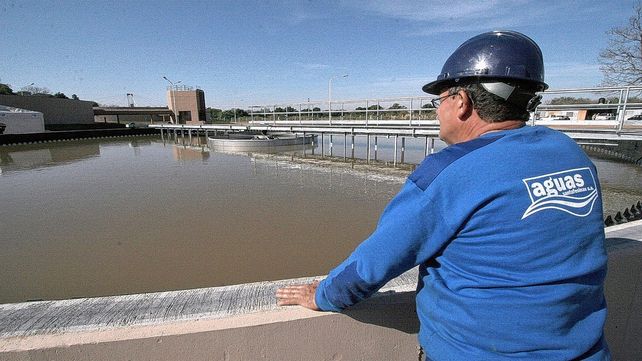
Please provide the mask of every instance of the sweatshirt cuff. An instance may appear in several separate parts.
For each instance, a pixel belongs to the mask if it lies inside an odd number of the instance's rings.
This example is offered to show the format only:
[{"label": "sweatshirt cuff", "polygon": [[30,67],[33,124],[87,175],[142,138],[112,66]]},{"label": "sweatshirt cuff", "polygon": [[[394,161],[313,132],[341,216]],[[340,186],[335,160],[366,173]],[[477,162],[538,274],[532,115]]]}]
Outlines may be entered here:
[{"label": "sweatshirt cuff", "polygon": [[326,280],[322,280],[319,284],[316,290],[315,295],[315,302],[318,308],[323,311],[328,311],[339,312],[342,310],[335,306],[326,299],[325,294],[325,288],[324,288]]}]

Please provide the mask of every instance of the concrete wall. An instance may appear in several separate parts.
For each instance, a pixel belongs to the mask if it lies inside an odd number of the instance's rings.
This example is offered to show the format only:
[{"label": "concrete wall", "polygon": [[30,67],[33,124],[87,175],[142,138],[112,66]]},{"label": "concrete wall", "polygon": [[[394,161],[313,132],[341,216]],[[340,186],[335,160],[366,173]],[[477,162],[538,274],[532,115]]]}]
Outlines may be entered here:
[{"label": "concrete wall", "polygon": [[64,99],[41,96],[0,95],[0,105],[4,105],[43,113],[45,126],[60,124],[94,124],[93,102],[87,101]]},{"label": "concrete wall", "polygon": [[181,124],[186,124],[195,125],[202,124],[206,121],[205,114],[204,94],[202,90],[196,89],[198,90],[167,90],[167,98],[168,106],[173,112],[175,105],[177,113],[184,112],[191,112],[191,120],[187,121],[183,118],[179,119]]},{"label": "concrete wall", "polygon": [[[143,295],[120,296],[101,298],[0,305],[0,359],[8,361],[21,360],[267,360],[287,361],[292,360],[417,360],[416,334],[418,330],[413,293],[416,272],[402,276],[400,281],[394,280],[371,299],[341,313],[325,313],[309,311],[300,307],[279,307],[275,305],[274,294],[275,287],[311,280],[302,279]],[[607,232],[609,258],[606,293],[609,310],[605,332],[614,360],[638,360],[642,352],[642,312],[642,305],[642,220],[609,228]]]},{"label": "concrete wall", "polygon": [[0,112],[0,123],[6,124],[6,128],[2,134],[13,134],[36,133],[43,132],[45,131],[43,114],[39,112]]},{"label": "concrete wall", "polygon": [[168,116],[154,115],[143,114],[139,115],[94,115],[94,121],[98,123],[111,123],[126,124],[131,122],[139,124],[151,124],[156,123],[169,122],[171,118]]}]

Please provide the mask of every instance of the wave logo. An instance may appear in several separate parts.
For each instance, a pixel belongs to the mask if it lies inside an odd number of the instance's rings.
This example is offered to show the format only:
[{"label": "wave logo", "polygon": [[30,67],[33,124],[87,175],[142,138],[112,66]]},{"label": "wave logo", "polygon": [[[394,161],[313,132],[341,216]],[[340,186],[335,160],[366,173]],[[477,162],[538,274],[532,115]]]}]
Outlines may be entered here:
[{"label": "wave logo", "polygon": [[531,205],[527,208],[522,217],[523,219],[535,213],[549,209],[557,209],[579,217],[584,217],[590,214],[596,200],[599,195],[597,189],[595,179],[592,171],[588,168],[577,168],[530,178],[523,179],[529,194],[531,201]]}]

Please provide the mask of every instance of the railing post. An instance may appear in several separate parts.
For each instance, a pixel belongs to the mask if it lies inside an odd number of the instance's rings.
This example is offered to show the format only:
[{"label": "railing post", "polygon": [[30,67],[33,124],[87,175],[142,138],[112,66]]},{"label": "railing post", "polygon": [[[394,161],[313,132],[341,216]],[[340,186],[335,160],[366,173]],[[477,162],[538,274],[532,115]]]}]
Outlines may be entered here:
[{"label": "railing post", "polygon": [[624,122],[626,117],[626,110],[629,97],[630,89],[630,87],[626,87],[624,102],[623,106],[621,110],[618,110],[619,122],[617,130],[618,135],[621,131],[622,131]]},{"label": "railing post", "polygon": [[369,123],[368,116],[368,110],[369,106],[368,104],[368,100],[366,99],[365,116],[365,123],[367,127],[368,125],[368,121]]},{"label": "railing post", "polygon": [[352,129],[351,140],[351,157],[353,161],[355,157],[355,150],[354,141],[355,137],[354,133],[354,129]]},{"label": "railing post", "polygon": [[[306,137],[306,133],[304,130],[303,135],[304,139],[303,146],[303,158],[306,158],[306,140],[305,142]],[[314,140],[313,142],[314,137],[313,136],[311,142],[313,146],[314,144]]]},{"label": "railing post", "polygon": [[396,134],[394,138],[394,151],[393,166],[396,167],[397,163],[397,146],[398,134]]},{"label": "railing post", "polygon": [[377,161],[377,157],[378,143],[378,138],[375,134],[374,145],[374,160]]},{"label": "railing post", "polygon": [[368,132],[367,137],[367,162],[369,165],[370,161],[370,153],[371,155],[370,148],[370,135]]},{"label": "railing post", "polygon": [[424,153],[424,157],[427,157],[428,153],[428,147],[429,137],[427,136],[426,135],[425,140]]},{"label": "railing post", "polygon": [[347,159],[347,133],[344,133],[344,161],[348,160]]}]

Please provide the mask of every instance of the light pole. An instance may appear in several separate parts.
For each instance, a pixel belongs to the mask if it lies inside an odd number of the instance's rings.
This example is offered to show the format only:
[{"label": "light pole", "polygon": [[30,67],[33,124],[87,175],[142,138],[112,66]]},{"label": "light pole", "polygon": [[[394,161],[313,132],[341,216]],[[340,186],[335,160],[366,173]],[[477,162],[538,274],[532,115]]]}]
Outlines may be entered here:
[{"label": "light pole", "polygon": [[174,124],[178,124],[178,113],[176,109],[175,102],[175,96],[174,92],[176,83],[176,85],[182,82],[179,79],[179,81],[175,83],[168,79],[165,75],[163,78],[169,82],[171,86],[171,92],[170,94],[172,98],[172,109],[174,113]]},{"label": "light pole", "polygon": [[329,78],[328,85],[328,92],[329,120],[329,125],[332,125],[331,104],[332,94],[332,80],[335,78],[339,77],[344,78],[348,77],[348,73],[340,76],[333,76]]},{"label": "light pole", "polygon": [[23,95],[27,92],[29,92],[30,95],[34,95],[33,94],[31,91],[31,90],[35,83],[33,82],[28,85],[23,86],[21,91]]}]

